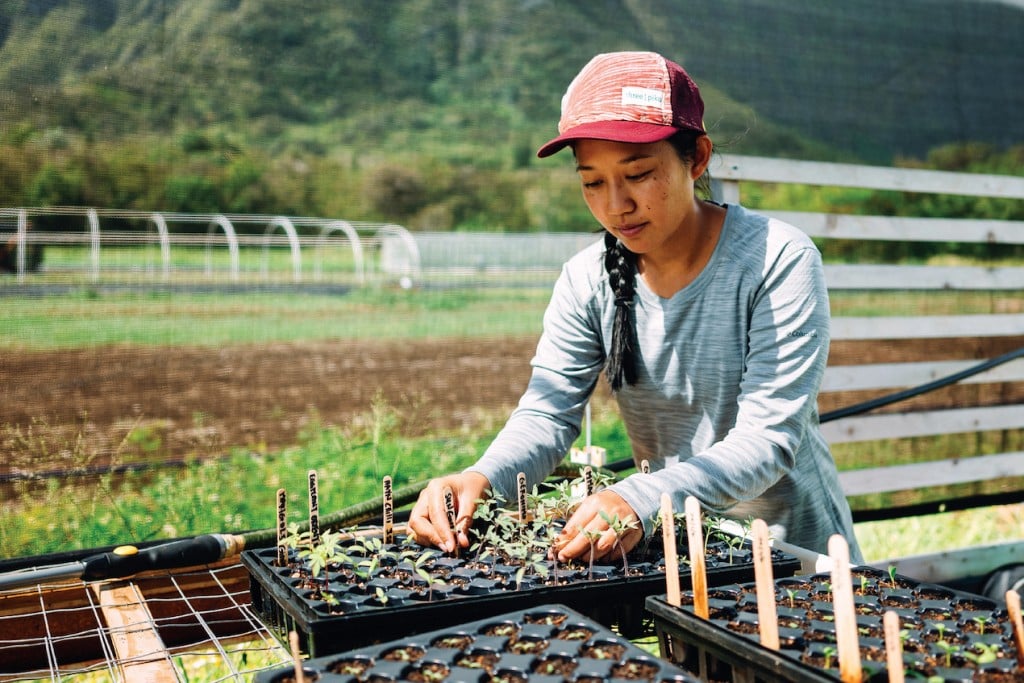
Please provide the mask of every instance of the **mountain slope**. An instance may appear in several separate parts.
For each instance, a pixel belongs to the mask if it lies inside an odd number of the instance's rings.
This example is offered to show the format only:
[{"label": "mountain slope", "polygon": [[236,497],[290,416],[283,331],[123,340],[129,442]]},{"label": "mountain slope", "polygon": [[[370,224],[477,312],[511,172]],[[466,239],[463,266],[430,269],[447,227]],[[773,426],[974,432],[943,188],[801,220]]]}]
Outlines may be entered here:
[{"label": "mountain slope", "polygon": [[841,3],[799,0],[412,0],[337,2],[329,0],[0,0],[0,135],[21,121],[37,130],[57,128],[99,137],[222,126],[268,142],[293,126],[333,126],[340,138],[385,147],[397,131],[448,131],[480,143],[513,130],[534,145],[554,130],[560,94],[574,73],[596,52],[624,49],[656,49],[684,64],[708,94],[708,124],[733,152],[889,161],[895,155],[923,156],[930,148],[955,140],[976,140],[1004,146],[1024,141],[1024,82],[1024,11],[1003,3],[954,0],[851,0]]}]

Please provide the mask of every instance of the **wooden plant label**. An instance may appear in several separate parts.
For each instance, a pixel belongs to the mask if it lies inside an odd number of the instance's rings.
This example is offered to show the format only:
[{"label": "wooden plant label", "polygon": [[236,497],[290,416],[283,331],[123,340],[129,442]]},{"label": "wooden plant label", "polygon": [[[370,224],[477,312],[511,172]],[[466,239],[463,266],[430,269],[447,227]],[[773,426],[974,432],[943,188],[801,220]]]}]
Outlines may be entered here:
[{"label": "wooden plant label", "polygon": [[277,490],[277,566],[287,566],[288,562],[288,554],[285,542],[287,535],[287,497],[285,489],[283,488]]},{"label": "wooden plant label", "polygon": [[290,650],[293,662],[294,676],[295,683],[304,683],[304,674],[298,636],[297,631],[289,631],[289,640]]},{"label": "wooden plant label", "polygon": [[681,596],[676,539],[676,533],[673,510],[670,495],[662,492],[660,500],[660,509],[665,563],[666,583],[666,599],[669,604],[678,608],[681,604]]},{"label": "wooden plant label", "polygon": [[382,496],[383,540],[384,544],[392,544],[394,541],[394,505],[393,496],[392,477],[388,475],[384,475],[382,482],[383,491]]},{"label": "wooden plant label", "polygon": [[[456,517],[454,497],[454,493],[450,487],[445,487],[443,492],[447,521],[449,526],[453,533],[456,533]],[[453,554],[458,557],[459,551],[459,546],[457,540],[454,546]]]},{"label": "wooden plant label", "polygon": [[900,621],[899,616],[895,611],[887,610],[883,616],[883,621],[886,656],[889,683],[904,683],[904,665],[902,639],[900,633]]},{"label": "wooden plant label", "polygon": [[527,485],[525,473],[519,472],[517,475],[517,504],[520,524],[526,524],[528,514],[527,509]]},{"label": "wooden plant label", "polygon": [[649,461],[646,459],[642,459],[640,466],[640,471],[645,474],[649,474],[651,470]]},{"label": "wooden plant label", "polygon": [[848,544],[843,536],[837,534],[830,537],[828,545],[829,555],[832,561],[831,577],[840,680],[844,683],[859,683],[862,679],[862,672],[855,610]]},{"label": "wooden plant label", "polygon": [[585,485],[585,492],[588,497],[594,493],[594,476],[592,467],[588,465],[583,469],[583,474]]},{"label": "wooden plant label", "polygon": [[757,604],[760,639],[762,645],[773,650],[779,650],[780,646],[774,581],[771,558],[771,548],[769,544],[769,528],[763,519],[754,519],[751,527]]},{"label": "wooden plant label", "polygon": [[1015,590],[1012,589],[1006,592],[1005,599],[1007,604],[1007,608],[1013,628],[1014,639],[1017,655],[1018,672],[1024,672],[1024,620],[1022,620],[1021,601],[1020,594]]},{"label": "wooden plant label", "polygon": [[316,470],[308,470],[308,477],[309,517],[309,523],[310,539],[311,545],[315,546],[320,543],[319,510],[318,489],[318,480]]},{"label": "wooden plant label", "polygon": [[691,569],[692,589],[694,596],[694,613],[699,617],[705,619],[709,618],[706,571],[700,507],[697,500],[693,495],[685,498],[684,507]]}]

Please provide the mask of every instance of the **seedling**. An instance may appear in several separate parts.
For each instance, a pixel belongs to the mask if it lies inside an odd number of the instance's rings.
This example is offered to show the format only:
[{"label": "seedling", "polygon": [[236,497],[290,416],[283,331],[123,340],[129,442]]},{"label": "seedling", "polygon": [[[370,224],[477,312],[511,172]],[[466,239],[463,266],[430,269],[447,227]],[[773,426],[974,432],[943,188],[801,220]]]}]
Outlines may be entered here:
[{"label": "seedling", "polygon": [[320,592],[322,596],[330,595],[328,567],[339,562],[348,560],[347,556],[340,552],[340,540],[341,534],[336,532],[325,532],[321,535],[320,542],[300,552],[299,557],[308,560],[310,575],[315,581],[322,570],[325,578]]},{"label": "seedling", "polygon": [[832,667],[832,659],[836,656],[837,652],[836,647],[829,645],[826,646],[821,649],[822,656],[824,657],[824,668],[828,669]]},{"label": "seedling", "polygon": [[998,658],[998,654],[1001,648],[998,643],[987,643],[979,641],[973,644],[970,649],[966,650],[962,653],[964,657],[978,666],[980,666],[994,662]]},{"label": "seedling", "polygon": [[662,519],[660,513],[654,513],[648,520],[648,527],[651,531],[646,535],[642,549],[641,556],[647,556],[650,545],[654,539],[658,536],[662,525]]},{"label": "seedling", "polygon": [[623,563],[623,572],[624,576],[628,577],[628,564],[627,553],[621,550],[621,541],[624,534],[630,530],[637,528],[638,524],[636,519],[623,520],[617,515],[608,515],[605,511],[600,511],[600,515],[615,535],[615,541],[612,549],[619,548]]},{"label": "seedling", "polygon": [[433,558],[433,554],[425,552],[418,557],[414,563],[415,572],[426,582],[428,591],[428,602],[432,600],[433,589],[435,585],[442,586],[447,584],[440,578],[431,573],[425,565]]},{"label": "seedling", "polygon": [[944,655],[945,666],[950,668],[952,661],[952,656],[959,651],[959,647],[954,643],[941,639],[936,644],[937,647],[943,651]]},{"label": "seedling", "polygon": [[571,516],[579,501],[573,494],[573,487],[582,484],[582,479],[579,478],[571,482],[566,480],[553,483],[545,483],[545,485],[553,490],[554,494],[547,499],[553,515],[558,518],[567,519]]},{"label": "seedling", "polygon": [[584,535],[589,544],[589,554],[588,577],[589,579],[593,580],[593,572],[595,549],[595,545],[602,533],[598,531],[581,529],[580,530]]}]

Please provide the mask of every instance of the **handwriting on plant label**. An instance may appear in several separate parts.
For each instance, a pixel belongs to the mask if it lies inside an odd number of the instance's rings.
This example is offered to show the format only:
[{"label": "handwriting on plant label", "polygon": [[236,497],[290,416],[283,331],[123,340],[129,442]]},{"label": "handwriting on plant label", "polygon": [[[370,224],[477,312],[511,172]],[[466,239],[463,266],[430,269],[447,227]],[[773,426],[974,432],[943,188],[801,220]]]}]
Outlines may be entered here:
[{"label": "handwriting on plant label", "polygon": [[287,550],[284,541],[287,536],[287,521],[286,517],[287,497],[285,489],[283,488],[277,490],[277,562],[279,566],[286,566],[288,561]]},{"label": "handwriting on plant label", "polygon": [[319,514],[318,489],[318,482],[316,470],[309,470],[308,475],[309,505],[309,515],[310,537],[312,544],[316,546],[320,541]]},{"label": "handwriting on plant label", "polygon": [[454,495],[452,489],[447,486],[444,490],[444,501],[448,524],[454,530],[456,521],[455,512]]},{"label": "handwriting on plant label", "polygon": [[383,481],[383,507],[384,543],[389,544],[394,543],[394,507],[392,483],[392,478],[389,476],[384,476]]},{"label": "handwriting on plant label", "polygon": [[527,486],[525,473],[519,472],[517,475],[517,490],[518,512],[520,522],[525,524],[527,517]]}]

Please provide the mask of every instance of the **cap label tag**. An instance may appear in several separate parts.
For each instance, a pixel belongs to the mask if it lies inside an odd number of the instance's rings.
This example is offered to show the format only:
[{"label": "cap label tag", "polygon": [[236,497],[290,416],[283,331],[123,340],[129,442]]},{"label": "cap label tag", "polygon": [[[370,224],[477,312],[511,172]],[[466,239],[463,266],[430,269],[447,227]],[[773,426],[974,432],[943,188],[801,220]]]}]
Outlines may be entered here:
[{"label": "cap label tag", "polygon": [[653,107],[662,108],[664,101],[664,93],[656,89],[628,86],[622,88],[621,104],[625,106],[636,106]]}]

